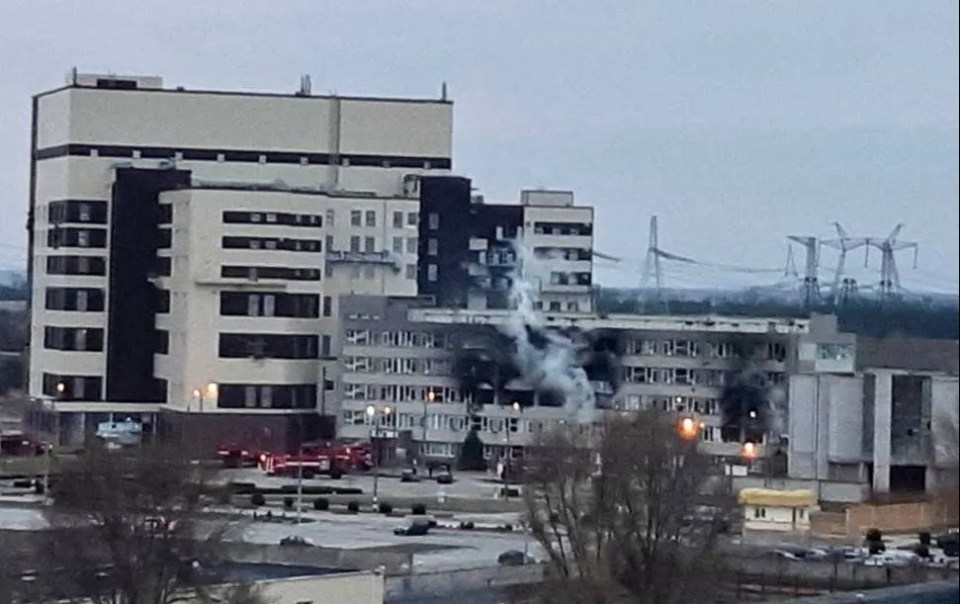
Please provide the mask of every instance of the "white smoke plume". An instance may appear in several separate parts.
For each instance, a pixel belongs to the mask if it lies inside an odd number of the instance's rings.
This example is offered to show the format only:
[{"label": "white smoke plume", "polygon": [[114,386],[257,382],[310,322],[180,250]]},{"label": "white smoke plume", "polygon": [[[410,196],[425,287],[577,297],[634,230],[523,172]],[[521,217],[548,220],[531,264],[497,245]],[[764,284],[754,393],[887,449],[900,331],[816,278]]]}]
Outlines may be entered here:
[{"label": "white smoke plume", "polygon": [[[529,248],[519,239],[512,243],[516,256],[516,267],[511,275],[510,301],[513,311],[501,330],[515,341],[516,349],[516,359],[518,368],[524,380],[537,389],[553,391],[563,395],[567,412],[578,422],[587,423],[594,421],[595,395],[585,370],[576,360],[578,345],[571,339],[555,331],[543,328],[542,318],[537,311],[535,304],[539,296],[538,286],[531,280],[530,269],[536,264],[536,259]],[[537,346],[530,339],[530,330],[534,330],[545,339],[545,345]]]}]

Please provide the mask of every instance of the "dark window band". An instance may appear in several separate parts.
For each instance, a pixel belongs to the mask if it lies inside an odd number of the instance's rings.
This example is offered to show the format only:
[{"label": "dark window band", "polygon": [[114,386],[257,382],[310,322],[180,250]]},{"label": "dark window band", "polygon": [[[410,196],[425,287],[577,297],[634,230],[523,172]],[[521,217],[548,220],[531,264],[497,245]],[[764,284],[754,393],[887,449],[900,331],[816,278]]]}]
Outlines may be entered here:
[{"label": "dark window band", "polygon": [[89,156],[95,151],[98,157],[117,158],[134,158],[134,151],[139,151],[139,157],[147,159],[175,159],[178,152],[183,161],[218,161],[221,155],[226,162],[260,163],[262,157],[267,164],[302,164],[328,165],[335,161],[344,165],[357,166],[447,170],[451,168],[451,159],[440,157],[414,157],[404,156],[343,154],[336,156],[324,153],[262,151],[250,150],[230,150],[112,145],[68,144],[38,149],[33,156],[37,161],[67,156]]}]

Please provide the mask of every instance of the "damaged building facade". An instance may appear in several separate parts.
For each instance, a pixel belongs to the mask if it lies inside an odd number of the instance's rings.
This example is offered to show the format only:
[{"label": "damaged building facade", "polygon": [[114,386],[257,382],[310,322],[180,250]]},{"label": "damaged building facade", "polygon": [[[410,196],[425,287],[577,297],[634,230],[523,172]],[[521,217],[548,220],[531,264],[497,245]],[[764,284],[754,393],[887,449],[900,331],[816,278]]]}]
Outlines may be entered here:
[{"label": "damaged building facade", "polygon": [[[893,338],[881,340],[863,338],[858,341],[856,369],[852,372],[801,372],[791,377],[789,390],[792,403],[789,425],[789,477],[798,481],[808,481],[824,500],[857,501],[890,493],[935,493],[939,487],[953,483],[947,473],[956,469],[956,435],[958,416],[958,341]],[[952,438],[953,450],[944,447]]]},{"label": "damaged building facade", "polygon": [[[344,438],[369,439],[374,429],[408,457],[454,459],[469,430],[477,430],[487,459],[522,456],[524,447],[534,444],[540,432],[558,423],[579,423],[553,382],[532,383],[518,366],[515,344],[505,334],[504,325],[511,320],[511,310],[438,309],[430,297],[396,298],[353,296],[341,304],[342,347],[338,434]],[[842,343],[852,346],[852,335],[837,333],[834,317],[820,315],[808,320],[745,318],[646,316],[600,316],[589,313],[545,313],[531,340],[534,344],[556,332],[575,345],[575,363],[583,368],[593,392],[592,420],[651,407],[698,418],[703,451],[758,472],[786,472],[789,375],[803,367],[809,370],[836,370],[846,362],[853,371],[853,358],[824,360],[824,348]],[[747,442],[754,445],[747,460],[742,449]],[[367,413],[368,406],[379,411],[372,416]]]}]

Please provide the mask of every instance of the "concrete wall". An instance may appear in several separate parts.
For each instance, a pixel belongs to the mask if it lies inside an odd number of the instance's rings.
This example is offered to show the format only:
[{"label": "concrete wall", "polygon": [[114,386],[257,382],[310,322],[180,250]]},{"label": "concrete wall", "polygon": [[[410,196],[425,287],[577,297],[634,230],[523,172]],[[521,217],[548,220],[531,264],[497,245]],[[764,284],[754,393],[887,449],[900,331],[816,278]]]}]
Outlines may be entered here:
[{"label": "concrete wall", "polygon": [[518,584],[539,583],[544,579],[544,568],[541,564],[515,567],[493,567],[429,573],[419,573],[406,576],[388,577],[386,581],[386,601],[401,600],[411,600],[448,597],[452,601],[456,601],[456,594],[481,589],[494,589]]},{"label": "concrete wall", "polygon": [[884,532],[914,532],[956,526],[958,519],[955,511],[951,512],[948,505],[937,501],[874,505],[866,504],[853,505],[840,512],[818,512],[811,515],[811,532],[819,536],[840,537],[855,541],[861,539],[868,529],[877,528]]},{"label": "concrete wall", "polygon": [[310,577],[312,576],[255,582],[255,587],[259,589],[264,601],[274,604],[299,604],[305,602],[332,602],[356,604],[383,604],[385,591],[383,574],[371,572],[355,572]]},{"label": "concrete wall", "polygon": [[388,551],[348,550],[319,547],[285,547],[277,545],[268,545],[234,542],[223,545],[227,559],[242,562],[293,564],[335,569],[354,570],[375,570],[382,569],[387,575],[406,574],[412,567],[412,554]]}]

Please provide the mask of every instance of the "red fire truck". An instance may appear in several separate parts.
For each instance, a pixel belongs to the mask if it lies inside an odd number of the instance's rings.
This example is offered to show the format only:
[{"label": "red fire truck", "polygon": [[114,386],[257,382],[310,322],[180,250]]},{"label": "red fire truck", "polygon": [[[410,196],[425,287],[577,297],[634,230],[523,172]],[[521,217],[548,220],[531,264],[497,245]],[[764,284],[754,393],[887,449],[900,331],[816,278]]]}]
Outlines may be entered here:
[{"label": "red fire truck", "polygon": [[235,468],[242,467],[256,467],[260,457],[260,452],[254,449],[238,443],[227,443],[217,448],[217,455],[222,461],[225,467]]},{"label": "red fire truck", "polygon": [[366,470],[371,467],[371,454],[368,446],[360,445],[321,443],[305,443],[296,454],[261,453],[259,457],[259,467],[269,475],[282,476],[298,476],[302,470],[303,477],[308,478],[325,474],[335,479],[350,471]]}]

